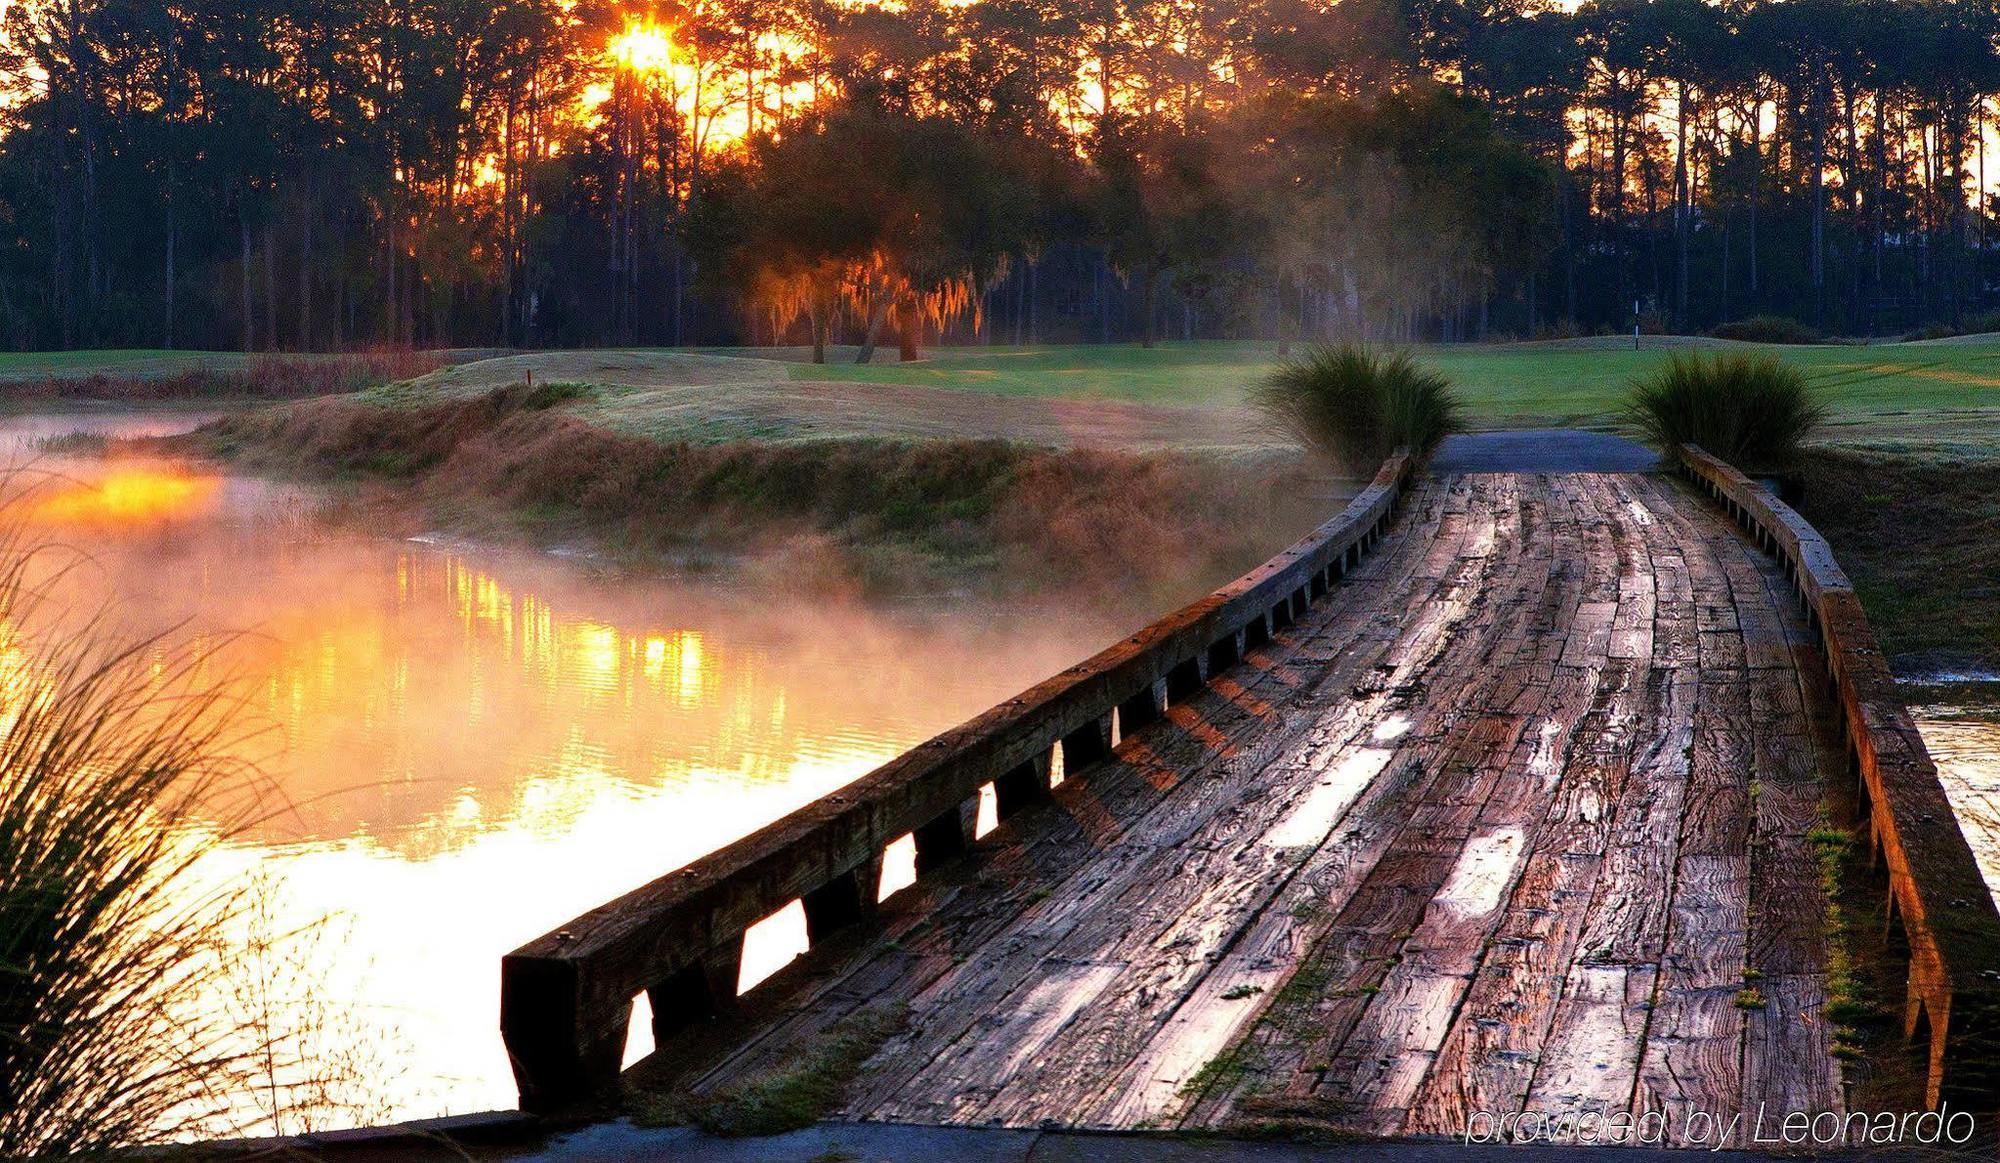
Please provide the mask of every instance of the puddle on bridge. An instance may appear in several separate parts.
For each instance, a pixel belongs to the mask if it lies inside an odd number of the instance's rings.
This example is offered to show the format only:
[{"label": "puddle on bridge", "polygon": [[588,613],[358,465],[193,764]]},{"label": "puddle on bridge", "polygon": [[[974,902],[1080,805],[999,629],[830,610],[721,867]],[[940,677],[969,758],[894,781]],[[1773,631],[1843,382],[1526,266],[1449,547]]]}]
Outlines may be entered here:
[{"label": "puddle on bridge", "polygon": [[[222,646],[220,666],[245,678],[253,715],[271,727],[254,746],[289,806],[248,834],[219,843],[204,859],[208,876],[261,884],[261,920],[241,937],[236,1005],[269,1006],[277,1029],[303,999],[311,999],[310,1027],[290,1049],[343,1074],[318,1109],[281,1120],[285,1131],[513,1107],[514,1086],[498,1033],[499,957],[518,944],[834,789],[921,739],[1074,662],[1107,637],[1104,627],[1052,619],[886,611],[666,582],[593,578],[581,564],[547,557],[367,538],[327,527],[307,494],[174,465],[40,460],[77,480],[48,486],[33,508],[38,526],[96,559],[70,585],[79,605],[112,601],[120,627],[144,632],[178,623]],[[80,424],[0,421],[0,448],[34,449],[31,439]],[[160,432],[174,425],[154,414],[128,424],[93,416],[96,430]],[[790,954],[779,935],[745,966],[753,978]],[[324,918],[308,939],[268,951],[267,938]]]},{"label": "puddle on bridge", "polygon": [[1909,688],[1908,694],[1917,723],[1939,768],[1945,786],[1990,885],[2000,895],[2000,682],[1985,681]]}]

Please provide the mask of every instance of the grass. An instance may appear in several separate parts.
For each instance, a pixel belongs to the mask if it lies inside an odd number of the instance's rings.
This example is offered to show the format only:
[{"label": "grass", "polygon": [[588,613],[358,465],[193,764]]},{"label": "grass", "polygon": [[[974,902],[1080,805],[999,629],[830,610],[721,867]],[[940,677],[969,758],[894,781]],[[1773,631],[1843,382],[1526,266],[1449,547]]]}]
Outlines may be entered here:
[{"label": "grass", "polygon": [[[240,1133],[256,1120],[245,1109],[282,1102],[281,1093],[314,1080],[292,1076],[291,1035],[267,1014],[240,1014],[228,1000],[233,958],[257,920],[255,886],[218,885],[196,869],[206,849],[261,813],[263,782],[239,757],[247,740],[230,689],[212,684],[213,652],[167,635],[128,640],[108,634],[101,619],[64,607],[71,564],[9,534],[0,538],[0,685],[9,695],[0,726],[0,1158],[95,1154],[186,1136]],[[18,496],[18,474],[6,486]]]},{"label": "grass", "polygon": [[1827,536],[1856,589],[1898,673],[1907,676],[1944,669],[2000,667],[2000,515],[2000,459],[1942,460],[1910,454],[1823,449],[1811,449],[1800,464],[1804,486],[1801,513]]},{"label": "grass", "polygon": [[1663,453],[1690,441],[1748,471],[1786,466],[1825,419],[1826,411],[1799,370],[1768,354],[1747,352],[1688,353],[1677,356],[1632,387],[1631,420]]},{"label": "grass", "polygon": [[694,1125],[712,1134],[730,1137],[767,1136],[807,1127],[837,1109],[847,1086],[864,1063],[908,1023],[905,1010],[898,1006],[863,1010],[836,1023],[816,1045],[791,1056],[786,1064],[754,1080],[719,1091],[696,1095],[639,1093],[630,1100],[635,1120],[643,1125]]},{"label": "grass", "polygon": [[1355,343],[1313,348],[1301,357],[1282,363],[1253,390],[1252,400],[1267,417],[1301,444],[1321,450],[1348,472],[1363,475],[1399,446],[1426,457],[1446,435],[1461,428],[1461,406],[1449,382],[1441,375],[1416,363],[1406,351],[1381,352]]},{"label": "grass", "polygon": [[[1628,338],[1418,347],[1415,355],[1458,385],[1472,427],[1514,428],[1566,424],[1612,428],[1621,424],[1626,386],[1689,348],[1767,351],[1800,370],[1827,401],[1835,427],[1856,424],[1897,429],[1921,415],[2000,409],[2000,338],[1857,346],[1761,346],[1700,339],[1645,337],[1636,351]],[[910,365],[788,365],[792,379],[912,384],[1030,397],[1060,396],[1208,406],[1242,404],[1251,386],[1278,364],[1274,346],[1254,343],[1164,344],[1152,350],[1123,346],[936,349],[926,360]]]},{"label": "grass", "polygon": [[[1647,336],[1636,351],[1629,336],[1528,343],[1436,345],[1415,348],[1419,360],[1450,378],[1459,389],[1472,428],[1516,428],[1561,425],[1620,429],[1627,384],[1657,370],[1676,352],[1692,349],[1763,350],[1801,371],[1829,406],[1828,441],[1975,454],[2000,453],[2000,337],[1985,336],[1880,345],[1764,346],[1697,338]],[[699,352],[641,351],[622,353],[637,363],[718,355],[748,358],[753,367],[735,372],[766,384],[868,384],[928,387],[1022,400],[1077,399],[1205,408],[1245,406],[1251,387],[1278,364],[1273,344],[1251,342],[1165,343],[1151,350],[1125,345],[937,348],[915,363],[807,365],[785,349],[710,349]],[[0,353],[0,382],[79,374],[148,375],[200,364],[226,368],[252,359],[235,353],[128,352]],[[652,384],[647,372],[613,369],[589,374],[537,374],[537,379],[565,379],[605,386]],[[480,352],[434,353],[441,362],[471,362]],[[471,376],[508,375],[513,369],[489,364]],[[561,353],[593,358],[604,353]]]}]

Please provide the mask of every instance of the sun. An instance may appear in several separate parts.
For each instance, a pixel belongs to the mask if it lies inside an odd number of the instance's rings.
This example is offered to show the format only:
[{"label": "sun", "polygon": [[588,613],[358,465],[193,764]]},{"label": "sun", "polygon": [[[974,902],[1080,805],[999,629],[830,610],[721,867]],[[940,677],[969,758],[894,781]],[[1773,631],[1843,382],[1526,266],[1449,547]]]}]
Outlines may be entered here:
[{"label": "sun", "polygon": [[674,66],[674,46],[670,30],[664,26],[634,21],[629,22],[624,32],[612,38],[608,46],[609,53],[620,66],[638,72],[665,72]]}]

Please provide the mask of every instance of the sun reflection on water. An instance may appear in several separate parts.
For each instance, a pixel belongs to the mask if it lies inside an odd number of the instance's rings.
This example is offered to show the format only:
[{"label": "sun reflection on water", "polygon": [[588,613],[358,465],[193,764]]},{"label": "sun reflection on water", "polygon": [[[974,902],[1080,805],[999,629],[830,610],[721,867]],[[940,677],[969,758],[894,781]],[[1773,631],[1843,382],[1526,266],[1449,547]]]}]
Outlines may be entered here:
[{"label": "sun reflection on water", "polygon": [[18,515],[31,525],[120,525],[149,524],[200,517],[212,511],[220,499],[221,479],[214,475],[188,471],[177,466],[130,462],[113,464],[100,473],[86,476],[49,477],[36,483],[22,500]]},{"label": "sun reflection on water", "polygon": [[1964,689],[1950,693],[1951,701],[1913,707],[1926,746],[1934,758],[1954,810],[1991,888],[2000,896],[2000,684],[1965,684]]},{"label": "sun reflection on water", "polygon": [[[242,677],[254,715],[271,726],[258,753],[287,802],[249,832],[214,847],[203,864],[217,880],[264,879],[276,928],[323,920],[329,935],[298,970],[294,992],[329,1004],[341,1019],[318,1029],[315,1057],[370,1062],[318,1126],[511,1107],[513,1083],[497,1033],[499,957],[522,942],[837,788],[923,738],[1088,653],[1099,629],[1039,619],[1029,628],[988,617],[901,617],[796,599],[747,598],[694,586],[593,579],[561,561],[346,537],[269,518],[270,496],[240,483],[158,466],[44,512],[95,559],[73,591],[80,607],[108,600],[127,629],[144,632],[183,623],[216,653],[212,672]],[[135,517],[144,511],[178,522],[167,536]],[[246,954],[242,974],[263,984],[271,969]],[[768,971],[752,949],[746,979]],[[766,959],[790,956],[780,940]]]}]

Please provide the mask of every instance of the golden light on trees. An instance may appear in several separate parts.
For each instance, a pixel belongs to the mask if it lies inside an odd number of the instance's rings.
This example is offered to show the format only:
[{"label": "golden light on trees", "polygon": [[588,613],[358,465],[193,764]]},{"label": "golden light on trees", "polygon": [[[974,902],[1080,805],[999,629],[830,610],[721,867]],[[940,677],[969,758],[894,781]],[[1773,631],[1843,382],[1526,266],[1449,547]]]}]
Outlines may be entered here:
[{"label": "golden light on trees", "polygon": [[634,20],[629,21],[624,32],[611,38],[608,47],[609,53],[619,66],[640,73],[658,73],[670,70],[675,64],[675,50],[671,30],[664,26]]}]

